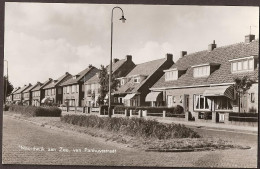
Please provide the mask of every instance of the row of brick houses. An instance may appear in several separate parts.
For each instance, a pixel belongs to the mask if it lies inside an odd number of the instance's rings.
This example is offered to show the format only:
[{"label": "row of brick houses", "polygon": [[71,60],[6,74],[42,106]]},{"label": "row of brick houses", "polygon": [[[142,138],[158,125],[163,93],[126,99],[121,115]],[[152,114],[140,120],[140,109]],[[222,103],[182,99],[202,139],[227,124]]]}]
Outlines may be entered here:
[{"label": "row of brick houses", "polygon": [[[112,103],[120,103],[129,106],[162,106],[173,107],[179,105],[196,116],[197,113],[206,112],[218,112],[221,120],[221,112],[236,112],[239,107],[242,112],[254,111],[258,113],[258,82],[259,40],[255,40],[255,35],[247,35],[244,42],[221,47],[217,47],[216,43],[209,44],[207,50],[189,54],[185,51],[181,51],[181,58],[174,64],[172,54],[166,54],[165,58],[151,61],[139,64],[135,64],[132,60],[132,56],[127,55],[125,59],[113,59],[112,72],[120,82],[116,91],[112,93]],[[20,101],[26,104],[38,106],[46,101],[50,101],[59,104],[67,104],[74,107],[98,107],[97,100],[99,96],[100,87],[98,75],[100,70],[91,65],[76,75],[66,73],[56,80],[50,79],[43,83],[38,82],[34,85],[30,84],[18,89],[14,90],[7,100],[10,101]],[[247,76],[255,82],[245,95],[242,96],[241,101],[239,106],[238,100],[233,88],[234,78]],[[107,70],[109,70],[109,66],[106,66]]]}]

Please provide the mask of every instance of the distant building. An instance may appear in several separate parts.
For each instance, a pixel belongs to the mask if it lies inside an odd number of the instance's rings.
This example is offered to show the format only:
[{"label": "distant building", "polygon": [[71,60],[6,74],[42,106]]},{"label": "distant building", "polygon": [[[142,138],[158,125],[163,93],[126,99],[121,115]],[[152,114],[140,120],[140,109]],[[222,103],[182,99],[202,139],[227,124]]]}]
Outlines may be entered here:
[{"label": "distant building", "polygon": [[14,95],[14,93],[21,88],[19,87],[15,88],[14,88],[10,95],[7,97],[7,104],[9,104],[13,103],[14,99],[13,101]]},{"label": "distant building", "polygon": [[[100,91],[99,76],[98,78],[99,73],[99,71],[97,74],[85,82],[85,97],[84,95],[85,101],[85,106],[91,107],[95,107],[99,104],[97,102],[99,95],[100,97]],[[118,60],[120,59],[114,59],[112,65],[112,75],[117,76],[115,77],[120,77],[124,76],[132,70],[135,66],[134,62],[132,61],[132,57],[131,55],[127,55],[124,59]],[[106,67],[108,72],[109,73],[110,66],[109,65]]]},{"label": "distant building", "polygon": [[83,101],[84,95],[84,83],[92,77],[96,75],[96,74],[99,70],[95,67],[91,65],[90,66],[76,75],[72,76],[71,78],[60,84],[58,85],[61,86],[63,89],[63,104],[67,104],[70,106],[79,106],[79,107],[84,105],[84,99]]},{"label": "distant building", "polygon": [[43,83],[37,82],[36,86],[31,90],[32,94],[32,105],[34,106],[38,106],[42,105],[42,102],[45,97],[45,90],[42,88],[44,87],[53,81],[52,77],[51,79],[50,77],[48,80]]},{"label": "distant building", "polygon": [[17,103],[22,103],[24,101],[23,92],[24,91],[28,88],[32,86],[31,85],[30,83],[27,85],[25,85],[18,90],[13,93],[13,101],[15,101]]},{"label": "distant building", "polygon": [[116,103],[124,103],[124,105],[129,106],[145,106],[149,104],[145,102],[145,98],[148,93],[150,92],[149,88],[153,86],[159,79],[163,74],[163,70],[167,69],[173,65],[174,63],[172,54],[166,54],[166,57],[161,59],[151,61],[144,63],[138,64],[125,76],[118,78],[120,81],[120,85],[118,89],[118,90],[113,93],[113,102]]},{"label": "distant building", "polygon": [[65,74],[60,77],[56,80],[52,80],[52,82],[51,82],[42,88],[43,89],[45,94],[45,98],[49,100],[50,102],[55,103],[59,105],[62,104],[63,96],[63,88],[60,86],[59,85],[64,82],[72,78],[72,75],[67,72]]}]

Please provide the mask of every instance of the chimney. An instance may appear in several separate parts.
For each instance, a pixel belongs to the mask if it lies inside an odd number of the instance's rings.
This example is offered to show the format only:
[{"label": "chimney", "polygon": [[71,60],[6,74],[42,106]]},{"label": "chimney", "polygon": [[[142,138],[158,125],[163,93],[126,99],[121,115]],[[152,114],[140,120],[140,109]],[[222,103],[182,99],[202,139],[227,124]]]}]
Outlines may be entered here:
[{"label": "chimney", "polygon": [[253,41],[254,39],[255,41],[255,35],[249,34],[250,35],[246,35],[245,38],[245,43],[249,43]]},{"label": "chimney", "polygon": [[213,51],[213,49],[214,49],[218,46],[215,44],[215,40],[213,40],[213,44],[209,44],[208,47],[208,51],[210,51],[208,52]]},{"label": "chimney", "polygon": [[126,59],[127,61],[131,61],[132,59],[132,55],[126,55]]},{"label": "chimney", "polygon": [[115,63],[120,60],[116,58],[114,58],[113,61],[113,63]]},{"label": "chimney", "polygon": [[89,64],[88,68],[92,68],[93,67],[92,64]]},{"label": "chimney", "polygon": [[169,53],[166,54],[166,59],[169,60],[173,60],[173,54]]},{"label": "chimney", "polygon": [[64,73],[67,75],[70,73],[66,72]]},{"label": "chimney", "polygon": [[183,56],[187,55],[187,51],[181,51],[180,55],[182,56],[180,57],[185,57]]},{"label": "chimney", "polygon": [[53,78],[49,78],[49,81],[53,80],[51,79]]}]

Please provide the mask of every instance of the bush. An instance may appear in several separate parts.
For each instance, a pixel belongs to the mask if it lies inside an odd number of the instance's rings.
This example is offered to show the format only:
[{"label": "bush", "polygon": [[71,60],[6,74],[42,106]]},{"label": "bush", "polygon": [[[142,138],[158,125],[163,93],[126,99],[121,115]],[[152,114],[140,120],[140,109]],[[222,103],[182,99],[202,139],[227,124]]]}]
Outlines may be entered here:
[{"label": "bush", "polygon": [[140,118],[125,118],[115,117],[111,118],[107,117],[100,117],[93,115],[88,116],[78,115],[66,115],[61,117],[61,121],[67,123],[84,127],[89,127],[103,129],[117,133],[120,132],[126,135],[140,137],[148,138],[148,137],[161,139],[180,138],[199,138],[200,136],[198,133],[188,128],[183,125],[177,124],[163,124],[158,122],[154,120],[147,120]]},{"label": "bush", "polygon": [[23,115],[31,117],[43,116],[46,117],[60,117],[62,110],[56,107],[42,107],[28,106],[12,105],[10,105],[9,111],[15,112],[17,113],[21,113]]},{"label": "bush", "polygon": [[212,118],[212,112],[204,112],[204,120],[211,120]]},{"label": "bush", "polygon": [[6,105],[6,103],[3,107],[4,112],[5,111],[8,111],[9,109],[9,105]]}]

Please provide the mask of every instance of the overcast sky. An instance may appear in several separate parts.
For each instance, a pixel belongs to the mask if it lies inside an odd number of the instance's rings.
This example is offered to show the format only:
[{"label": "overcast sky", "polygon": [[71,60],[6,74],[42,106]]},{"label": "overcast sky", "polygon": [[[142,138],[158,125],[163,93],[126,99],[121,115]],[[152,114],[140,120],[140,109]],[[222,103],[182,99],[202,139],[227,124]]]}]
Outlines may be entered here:
[{"label": "overcast sky", "polygon": [[[76,74],[91,64],[99,68],[101,64],[106,65],[109,63],[110,53],[110,29],[111,9],[117,5],[72,4],[38,3],[23,3],[9,2],[5,4],[5,39],[4,43],[5,47],[5,58],[9,63],[9,78],[12,84],[16,87],[30,83],[34,84],[38,81],[43,82],[50,78],[56,79],[61,76],[67,71],[72,74]],[[121,14],[121,10],[114,10],[114,17],[113,57],[122,59],[129,54],[133,56],[133,60],[136,64],[165,57],[165,53],[172,53],[174,57],[174,62],[178,59],[182,50],[191,53],[207,49],[208,45],[215,40],[218,47],[244,41],[244,36],[250,33],[250,25],[253,26],[251,32],[259,37],[259,7],[221,7],[199,6],[169,6],[147,5],[118,5],[123,8],[127,20],[124,24],[119,21]]]}]

